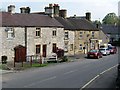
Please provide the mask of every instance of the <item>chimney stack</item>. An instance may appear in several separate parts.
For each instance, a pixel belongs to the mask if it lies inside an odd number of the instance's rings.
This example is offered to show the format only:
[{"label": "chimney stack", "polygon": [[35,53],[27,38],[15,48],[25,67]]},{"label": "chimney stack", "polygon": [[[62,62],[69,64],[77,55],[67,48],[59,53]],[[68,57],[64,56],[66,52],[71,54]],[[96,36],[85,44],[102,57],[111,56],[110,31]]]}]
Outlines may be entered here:
[{"label": "chimney stack", "polygon": [[89,21],[91,21],[91,14],[92,13],[88,12],[86,14],[86,19]]},{"label": "chimney stack", "polygon": [[8,12],[13,13],[15,13],[15,5],[12,5],[8,6]]},{"label": "chimney stack", "polygon": [[67,10],[65,9],[61,9],[63,10],[59,10],[59,16],[65,18],[67,17]]},{"label": "chimney stack", "polygon": [[49,4],[49,6],[47,7],[45,7],[45,14],[46,14],[52,17],[59,17],[59,5],[57,4]]},{"label": "chimney stack", "polygon": [[59,8],[60,8],[58,4],[54,4],[53,8],[54,10],[54,17],[59,17]]},{"label": "chimney stack", "polygon": [[53,4],[49,4],[49,7],[45,7],[45,14],[50,15],[48,16],[53,17],[53,12],[54,14],[53,9]]},{"label": "chimney stack", "polygon": [[21,13],[28,13],[29,15],[30,11],[30,8],[28,7],[21,7],[20,9]]}]

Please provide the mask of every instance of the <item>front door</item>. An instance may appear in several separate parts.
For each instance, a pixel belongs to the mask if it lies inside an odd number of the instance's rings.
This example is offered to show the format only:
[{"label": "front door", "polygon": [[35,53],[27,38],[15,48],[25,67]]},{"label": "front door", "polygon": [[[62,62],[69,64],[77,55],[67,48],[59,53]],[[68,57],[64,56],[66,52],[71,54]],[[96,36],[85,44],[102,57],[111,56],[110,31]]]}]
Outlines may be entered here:
[{"label": "front door", "polygon": [[43,45],[43,57],[46,57],[47,45],[45,45],[47,44]]},{"label": "front door", "polygon": [[53,53],[56,53],[57,49],[56,43],[53,43],[53,50],[52,48]]},{"label": "front door", "polygon": [[26,48],[24,46],[20,45],[14,48],[15,52],[15,62],[21,62],[26,61]]}]

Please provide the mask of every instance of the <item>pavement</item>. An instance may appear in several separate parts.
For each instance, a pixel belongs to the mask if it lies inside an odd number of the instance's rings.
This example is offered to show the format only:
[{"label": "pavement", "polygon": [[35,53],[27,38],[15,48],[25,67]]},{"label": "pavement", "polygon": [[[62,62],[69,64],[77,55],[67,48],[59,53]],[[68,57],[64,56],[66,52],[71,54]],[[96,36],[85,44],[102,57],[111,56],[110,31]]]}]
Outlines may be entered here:
[{"label": "pavement", "polygon": [[[68,58],[70,62],[76,61],[80,60],[78,61],[83,60],[84,60],[86,55],[84,54],[78,54],[80,55],[68,56]],[[1,70],[0,68],[0,76],[2,74],[6,74],[10,73],[19,72],[16,70]],[[12,63],[11,65],[13,66]],[[56,64],[58,64],[57,62]],[[20,63],[20,65],[21,65],[21,64]],[[19,71],[20,71],[20,70],[19,69]]]},{"label": "pavement", "polygon": [[73,55],[69,56],[68,55],[68,59],[71,61],[77,61],[84,60],[86,58],[86,54],[74,54],[76,55],[71,56]]},{"label": "pavement", "polygon": [[16,72],[12,70],[0,70],[0,76],[2,74],[6,74]]}]

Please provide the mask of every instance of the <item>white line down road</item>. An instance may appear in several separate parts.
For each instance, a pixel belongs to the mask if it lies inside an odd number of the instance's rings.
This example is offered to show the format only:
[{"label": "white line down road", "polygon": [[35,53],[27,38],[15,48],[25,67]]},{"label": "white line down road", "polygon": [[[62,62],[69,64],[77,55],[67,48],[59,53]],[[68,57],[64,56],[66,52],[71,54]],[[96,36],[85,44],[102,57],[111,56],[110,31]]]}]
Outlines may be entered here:
[{"label": "white line down road", "polygon": [[110,68],[105,70],[98,75],[97,75],[87,83],[79,90],[83,90],[85,88],[94,81],[99,77],[101,77],[99,76],[105,73],[118,66],[118,64]]}]

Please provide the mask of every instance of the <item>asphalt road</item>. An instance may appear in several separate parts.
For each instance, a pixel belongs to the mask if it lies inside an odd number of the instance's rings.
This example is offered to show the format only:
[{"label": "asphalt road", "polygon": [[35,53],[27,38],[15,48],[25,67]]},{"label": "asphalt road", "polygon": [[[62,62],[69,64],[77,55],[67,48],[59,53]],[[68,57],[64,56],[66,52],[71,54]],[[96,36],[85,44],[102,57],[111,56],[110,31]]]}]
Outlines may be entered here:
[{"label": "asphalt road", "polygon": [[97,75],[106,70],[118,64],[118,54],[114,54],[116,55],[104,56],[103,58],[97,59],[90,59],[78,60],[74,62],[65,63],[57,64],[57,65],[40,68],[28,70],[16,73],[12,73],[3,75],[3,79],[2,84],[3,88],[80,88],[82,87],[93,78]]},{"label": "asphalt road", "polygon": [[117,72],[117,68],[113,68],[103,74],[100,74],[99,77],[96,78],[93,82],[89,84],[86,88],[102,88],[111,89],[115,90],[116,86],[116,82]]}]

